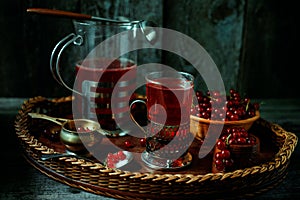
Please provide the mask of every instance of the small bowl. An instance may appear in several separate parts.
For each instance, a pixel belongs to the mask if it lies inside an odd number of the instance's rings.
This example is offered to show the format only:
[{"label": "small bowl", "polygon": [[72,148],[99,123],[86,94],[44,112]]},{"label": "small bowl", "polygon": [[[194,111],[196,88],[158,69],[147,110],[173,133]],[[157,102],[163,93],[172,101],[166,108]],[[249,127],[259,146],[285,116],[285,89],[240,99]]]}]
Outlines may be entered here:
[{"label": "small bowl", "polygon": [[69,151],[78,153],[81,152],[87,151],[86,146],[90,147],[96,144],[97,143],[101,142],[104,136],[99,130],[101,129],[99,123],[96,122],[91,120],[85,119],[77,119],[73,120],[69,120],[65,122],[62,124],[62,128],[60,132],[60,139],[63,144],[65,144],[66,147]]},{"label": "small bowl", "polygon": [[95,121],[87,119],[69,119],[53,117],[44,114],[36,113],[27,113],[31,118],[35,118],[47,120],[55,123],[61,126],[59,133],[59,137],[61,141],[69,151],[76,153],[87,152],[86,146],[90,147],[102,141],[103,138],[107,133],[101,128],[99,123]]},{"label": "small bowl", "polygon": [[190,120],[190,131],[198,140],[202,140],[206,137],[208,129],[210,125],[224,125],[224,128],[231,127],[242,127],[246,129],[248,131],[256,120],[260,118],[260,114],[257,110],[254,117],[242,120],[234,121],[218,121],[201,118],[191,115]]}]

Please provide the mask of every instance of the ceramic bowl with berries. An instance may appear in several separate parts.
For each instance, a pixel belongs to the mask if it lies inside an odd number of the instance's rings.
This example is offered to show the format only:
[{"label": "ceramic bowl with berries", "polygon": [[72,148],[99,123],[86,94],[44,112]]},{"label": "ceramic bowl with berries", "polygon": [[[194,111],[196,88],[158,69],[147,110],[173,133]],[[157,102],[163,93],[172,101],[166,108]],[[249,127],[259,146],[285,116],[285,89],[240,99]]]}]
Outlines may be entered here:
[{"label": "ceramic bowl with berries", "polygon": [[224,128],[231,127],[242,127],[249,130],[255,121],[260,118],[260,111],[259,113],[260,104],[257,102],[253,102],[247,97],[242,97],[239,92],[231,88],[228,95],[224,95],[217,91],[204,93],[200,91],[196,91],[196,99],[193,106],[191,111],[190,124],[190,131],[195,135],[196,139],[203,140],[206,136],[208,129],[210,125],[223,125]]}]

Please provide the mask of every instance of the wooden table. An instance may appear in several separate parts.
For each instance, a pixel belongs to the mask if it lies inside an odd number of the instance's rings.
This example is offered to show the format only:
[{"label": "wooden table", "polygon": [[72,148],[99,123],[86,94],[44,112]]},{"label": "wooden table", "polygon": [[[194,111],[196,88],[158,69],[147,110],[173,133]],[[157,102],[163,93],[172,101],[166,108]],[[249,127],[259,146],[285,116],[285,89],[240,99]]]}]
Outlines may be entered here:
[{"label": "wooden table", "polygon": [[[14,122],[17,112],[25,99],[23,98],[0,98],[0,130],[2,138],[0,155],[1,161],[0,199],[10,200],[35,199],[49,200],[51,199],[78,200],[87,199],[108,200],[113,198],[100,196],[67,186],[48,177],[37,170],[28,163],[23,157],[15,136]],[[263,99],[261,107],[261,117],[267,120],[280,125],[286,130],[294,133],[300,138],[300,99]],[[291,158],[287,176],[284,181],[275,188],[262,194],[254,199],[295,199],[300,197],[300,148],[298,144]]]}]

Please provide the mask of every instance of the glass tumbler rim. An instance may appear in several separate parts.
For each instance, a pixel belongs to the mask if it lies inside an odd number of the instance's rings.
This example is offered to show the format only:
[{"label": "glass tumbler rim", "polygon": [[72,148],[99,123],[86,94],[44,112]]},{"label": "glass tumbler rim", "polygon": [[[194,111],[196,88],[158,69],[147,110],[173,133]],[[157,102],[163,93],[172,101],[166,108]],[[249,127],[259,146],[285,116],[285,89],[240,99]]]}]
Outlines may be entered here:
[{"label": "glass tumbler rim", "polygon": [[194,83],[194,76],[191,74],[187,72],[179,71],[154,71],[156,72],[151,72],[145,75],[146,82],[153,83],[158,85],[162,85],[163,84],[159,82],[155,79],[160,78],[181,78],[183,77],[185,81],[189,82],[191,87],[193,87]]}]

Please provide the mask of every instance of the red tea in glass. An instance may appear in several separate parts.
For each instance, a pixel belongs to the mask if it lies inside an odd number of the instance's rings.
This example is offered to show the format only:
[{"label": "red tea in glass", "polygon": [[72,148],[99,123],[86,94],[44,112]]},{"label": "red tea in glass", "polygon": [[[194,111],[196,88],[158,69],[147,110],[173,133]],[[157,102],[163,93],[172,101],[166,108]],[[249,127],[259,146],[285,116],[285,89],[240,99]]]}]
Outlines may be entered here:
[{"label": "red tea in glass", "polygon": [[167,72],[155,72],[151,73],[146,76],[146,83],[147,109],[148,113],[147,116],[150,123],[147,127],[146,136],[146,150],[142,155],[142,160],[149,166],[153,168],[179,168],[191,163],[191,158],[188,149],[191,143],[192,137],[190,133],[190,112],[192,104],[193,92],[193,76],[187,73],[171,71],[173,72],[165,71]]},{"label": "red tea in glass", "polygon": [[[120,137],[123,133],[118,127],[115,120],[117,118],[122,122],[122,118],[128,115],[128,98],[131,96],[135,89],[136,81],[136,65],[131,61],[127,59],[116,59],[114,60],[106,58],[98,58],[96,59],[87,59],[76,65],[76,72],[75,91],[79,91],[81,94],[75,95],[75,101],[76,103],[74,108],[76,109],[75,115],[78,117],[83,117],[99,121],[101,128],[113,133],[117,133]],[[124,80],[119,81],[122,76],[130,70],[129,76]],[[112,111],[112,102],[116,102],[113,113]],[[112,97],[113,90],[117,90],[116,95]]]},{"label": "red tea in glass", "polygon": [[[165,77],[149,80],[146,85],[147,106],[148,110],[148,118],[151,122],[158,123],[164,123],[166,125],[178,125],[188,123],[190,119],[190,111],[192,99],[193,89],[193,85],[189,82],[182,78],[174,78]],[[166,116],[166,122],[162,121],[162,116]]]},{"label": "red tea in glass", "polygon": [[[124,80],[124,84],[120,84],[120,88],[116,88],[120,91],[116,96],[111,98],[111,92],[116,90],[115,85],[125,73],[136,71],[136,66],[133,61],[136,61],[137,56],[137,52],[131,50],[135,48],[134,38],[129,36],[132,30],[138,27],[139,23],[117,22],[108,22],[104,23],[100,21],[82,20],[73,20],[74,30],[69,34],[61,39],[55,46],[51,54],[50,61],[50,67],[53,77],[63,86],[67,89],[73,92],[75,98],[72,104],[74,117],[79,118],[87,118],[99,121],[102,128],[108,130],[108,134],[119,135],[125,135],[125,131],[119,129],[122,119],[118,120],[117,125],[115,119],[120,118],[125,115],[125,103],[124,99],[127,94],[130,93],[129,88],[134,87],[135,74],[128,81]],[[61,60],[63,54],[71,45],[74,49],[67,60],[71,62],[74,58],[84,61],[76,65],[77,74],[75,82],[73,86],[69,86],[63,79]],[[113,99],[116,105],[109,103]],[[113,107],[114,113],[112,111],[111,107]],[[63,72],[70,72],[70,70]],[[129,102],[127,101],[127,108]]]}]

